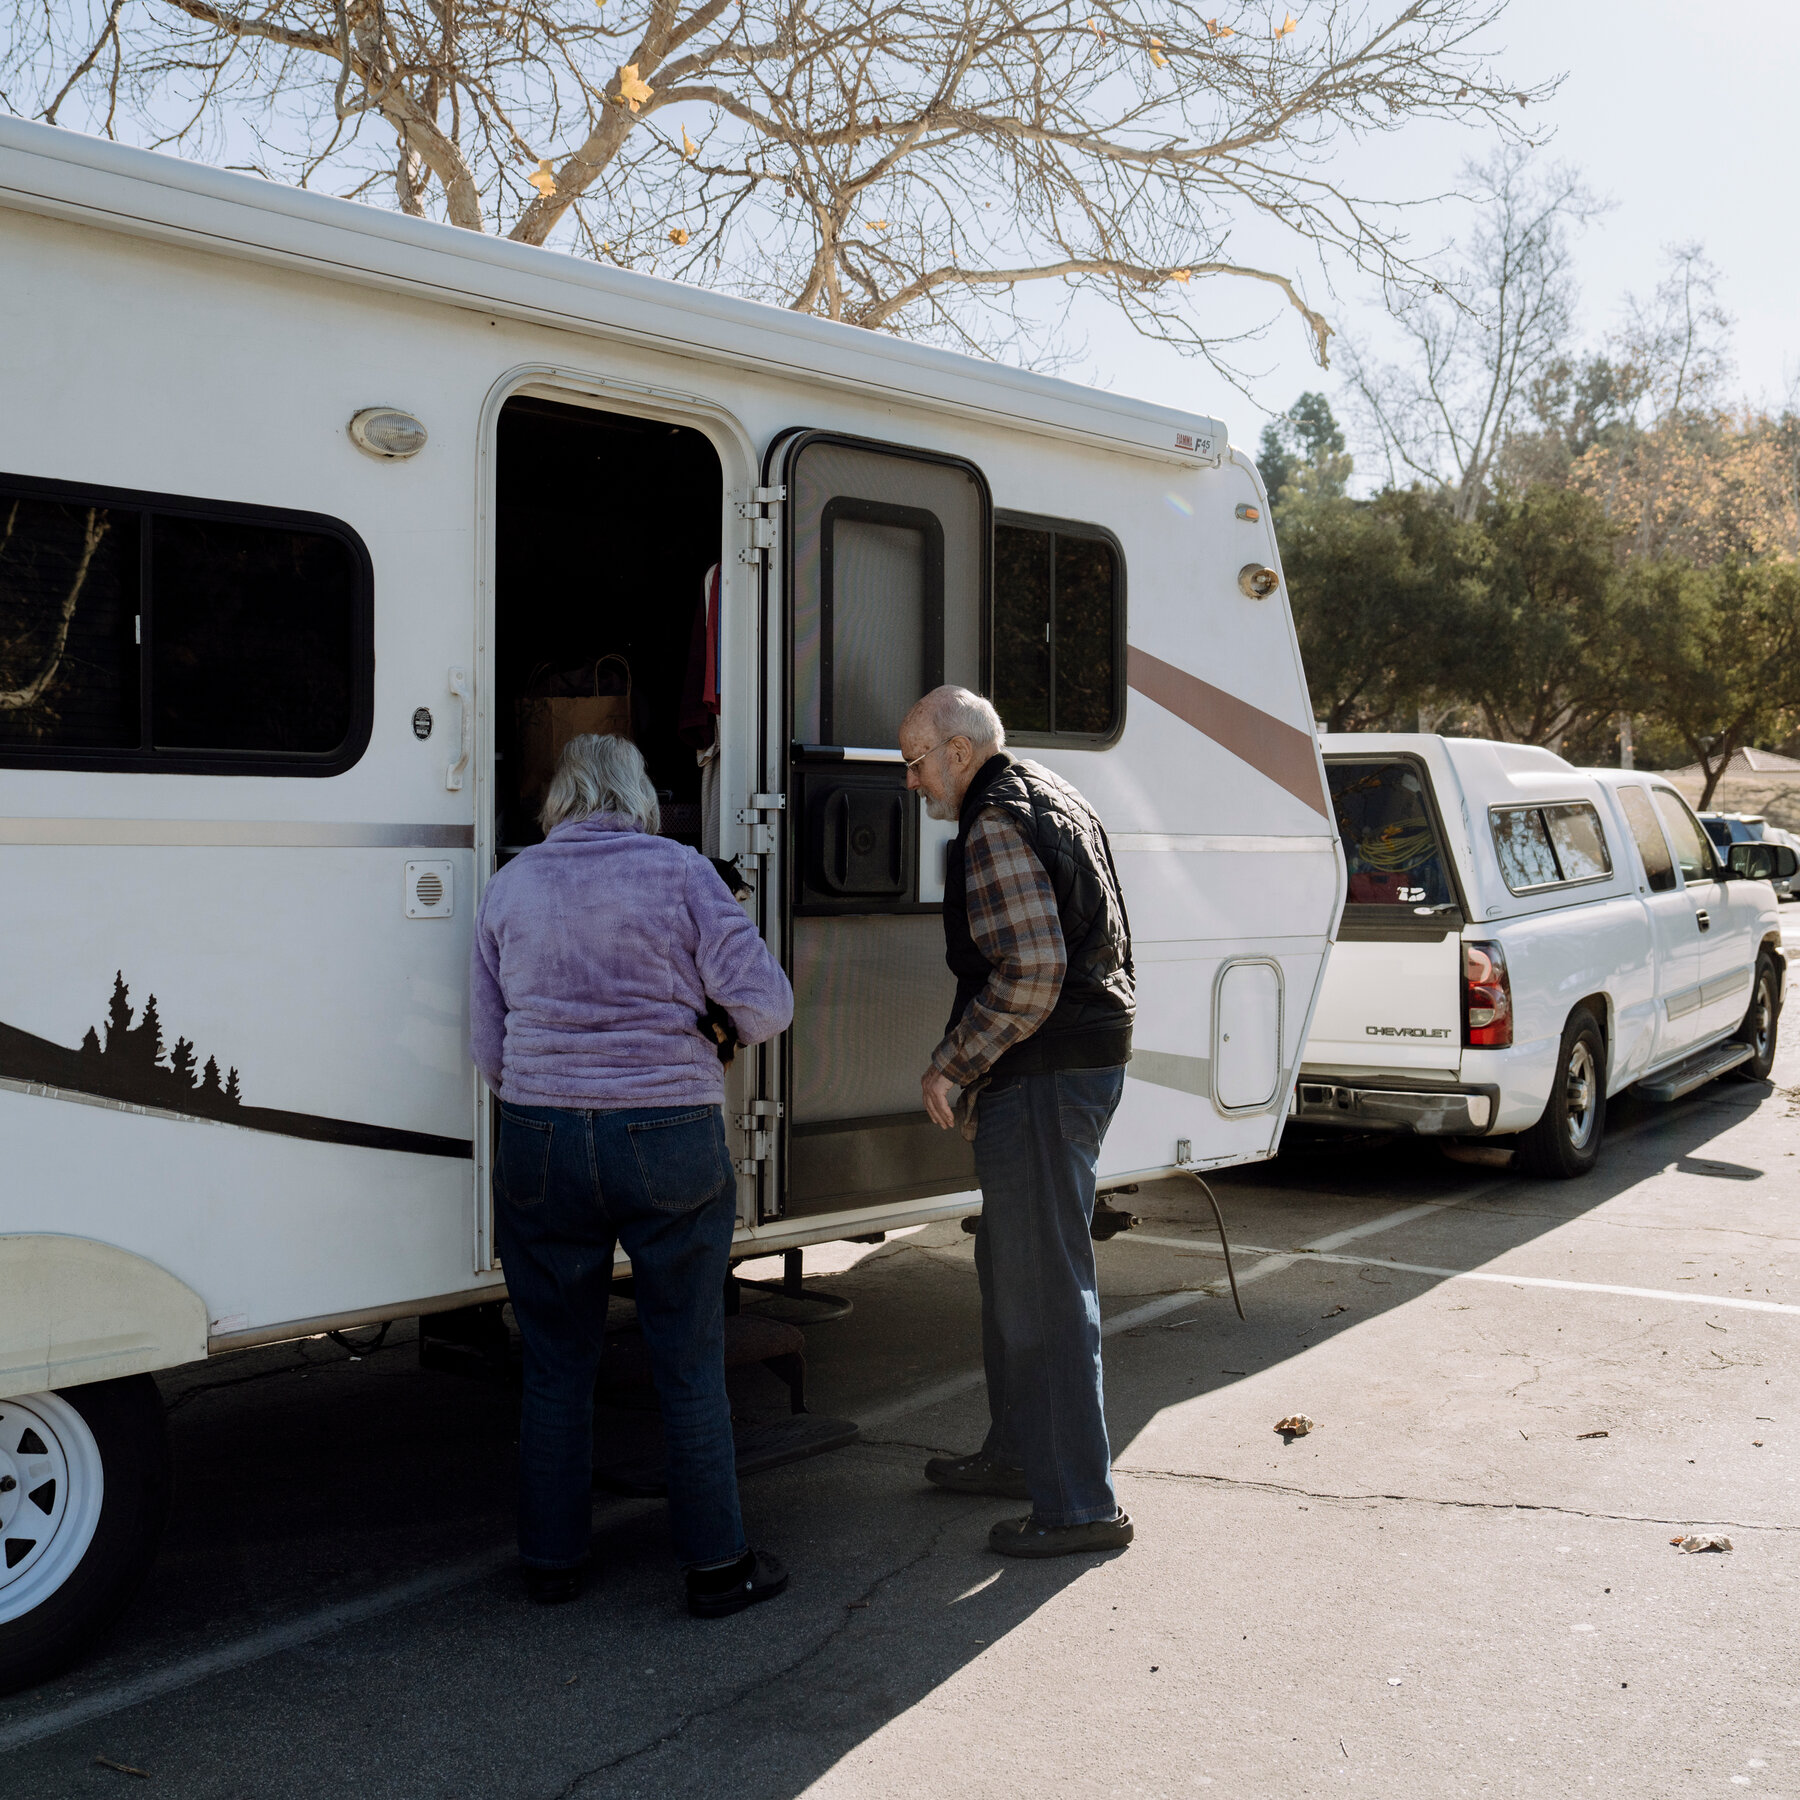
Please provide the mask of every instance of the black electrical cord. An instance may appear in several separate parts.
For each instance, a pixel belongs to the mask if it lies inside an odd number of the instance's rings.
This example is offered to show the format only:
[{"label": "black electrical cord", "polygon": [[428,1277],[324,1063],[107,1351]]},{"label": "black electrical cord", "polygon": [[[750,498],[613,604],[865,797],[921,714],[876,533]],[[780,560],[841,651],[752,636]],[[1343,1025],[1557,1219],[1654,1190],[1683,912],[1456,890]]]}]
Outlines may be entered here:
[{"label": "black electrical cord", "polygon": [[348,1339],[341,1330],[329,1330],[325,1335],[332,1341],[351,1354],[358,1356],[370,1354],[382,1347],[388,1334],[392,1321],[386,1321],[381,1323],[374,1337],[365,1343],[357,1344]]},{"label": "black electrical cord", "polygon": [[1240,1320],[1245,1320],[1246,1316],[1242,1307],[1235,1275],[1232,1256],[1220,1207],[1209,1185],[1192,1169],[1184,1171],[1196,1181],[1206,1195],[1214,1213],[1218,1228],[1234,1305]]}]

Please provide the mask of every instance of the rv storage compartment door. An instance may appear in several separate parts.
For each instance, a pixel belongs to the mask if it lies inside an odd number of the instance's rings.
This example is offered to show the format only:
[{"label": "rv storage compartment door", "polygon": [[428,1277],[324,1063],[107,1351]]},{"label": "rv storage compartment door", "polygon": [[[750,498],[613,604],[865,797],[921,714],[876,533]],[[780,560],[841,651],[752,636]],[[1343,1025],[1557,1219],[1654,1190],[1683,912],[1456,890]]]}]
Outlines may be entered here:
[{"label": "rv storage compartment door", "polygon": [[784,455],[787,619],[791,649],[788,702],[789,968],[796,995],[795,1025],[788,1038],[786,1213],[815,1215],[965,1190],[976,1185],[969,1145],[931,1125],[920,1104],[919,1082],[946,1024],[955,991],[944,962],[941,918],[943,841],[954,826],[924,820],[918,795],[907,792],[898,743],[899,725],[919,695],[946,681],[981,688],[992,512],[981,473],[965,462],[822,434],[797,433]]},{"label": "rv storage compartment door", "polygon": [[1219,1111],[1228,1114],[1261,1111],[1274,1100],[1282,1079],[1283,980],[1279,964],[1265,959],[1244,959],[1224,964],[1217,979],[1214,1012],[1214,1097]]}]

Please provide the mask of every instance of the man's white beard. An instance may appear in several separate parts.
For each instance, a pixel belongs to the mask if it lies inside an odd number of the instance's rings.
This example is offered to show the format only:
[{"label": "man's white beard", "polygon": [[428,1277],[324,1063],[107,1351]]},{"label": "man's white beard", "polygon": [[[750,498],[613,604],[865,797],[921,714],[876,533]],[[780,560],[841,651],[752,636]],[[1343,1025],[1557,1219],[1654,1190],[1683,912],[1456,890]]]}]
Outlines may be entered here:
[{"label": "man's white beard", "polygon": [[956,820],[960,814],[958,808],[949,801],[937,799],[927,795],[925,799],[925,810],[928,817],[936,821],[947,822]]}]

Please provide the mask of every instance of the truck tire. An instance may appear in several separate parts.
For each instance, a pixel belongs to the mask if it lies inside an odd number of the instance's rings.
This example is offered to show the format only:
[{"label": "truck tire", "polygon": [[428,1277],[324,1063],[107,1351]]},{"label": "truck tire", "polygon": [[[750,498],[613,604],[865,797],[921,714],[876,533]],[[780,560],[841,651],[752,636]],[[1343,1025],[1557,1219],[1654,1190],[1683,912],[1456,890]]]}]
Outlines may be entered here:
[{"label": "truck tire", "polygon": [[1781,998],[1781,979],[1774,959],[1766,950],[1759,953],[1753,977],[1753,992],[1745,1017],[1735,1036],[1735,1041],[1752,1045],[1753,1053],[1750,1059],[1738,1065],[1732,1072],[1739,1079],[1751,1081],[1767,1080],[1776,1057]]},{"label": "truck tire", "polygon": [[135,1593],[153,1559],[169,1507],[170,1465],[162,1400],[150,1375],[140,1375],[0,1401],[0,1695],[40,1683],[77,1661],[106,1630]]},{"label": "truck tire", "polygon": [[1589,1172],[1597,1160],[1604,1134],[1606,1102],[1605,1043],[1599,1024],[1584,1007],[1571,1014],[1562,1035],[1555,1081],[1544,1111],[1538,1122],[1518,1137],[1517,1162],[1523,1172],[1545,1179],[1571,1179]]}]

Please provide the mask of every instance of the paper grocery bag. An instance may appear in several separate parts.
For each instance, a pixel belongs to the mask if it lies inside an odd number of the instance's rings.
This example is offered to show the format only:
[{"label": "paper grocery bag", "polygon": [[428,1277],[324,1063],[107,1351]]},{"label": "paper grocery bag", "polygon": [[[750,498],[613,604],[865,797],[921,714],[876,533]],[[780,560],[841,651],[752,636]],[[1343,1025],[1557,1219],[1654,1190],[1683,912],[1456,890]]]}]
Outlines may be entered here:
[{"label": "paper grocery bag", "polygon": [[572,738],[586,734],[632,737],[632,674],[624,656],[614,653],[598,659],[590,668],[546,680],[534,675],[532,685],[565,689],[578,680],[591,691],[528,694],[517,702],[520,801],[534,815],[541,807],[563,749]]}]

